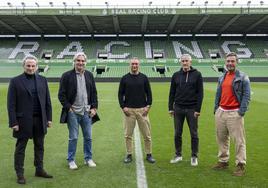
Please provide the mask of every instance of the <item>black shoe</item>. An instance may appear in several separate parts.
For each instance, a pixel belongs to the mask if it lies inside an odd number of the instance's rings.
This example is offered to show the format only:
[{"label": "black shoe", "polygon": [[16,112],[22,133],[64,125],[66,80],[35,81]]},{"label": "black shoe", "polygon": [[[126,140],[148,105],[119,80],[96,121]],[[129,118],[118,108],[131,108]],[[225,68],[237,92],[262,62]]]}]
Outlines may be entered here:
[{"label": "black shoe", "polygon": [[47,173],[45,170],[38,170],[40,171],[36,171],[35,174],[36,177],[49,178],[53,178],[53,176],[48,174]]},{"label": "black shoe", "polygon": [[24,176],[19,176],[18,174],[17,179],[17,183],[20,184],[26,184],[26,178],[25,180]]},{"label": "black shoe", "polygon": [[133,155],[129,154],[125,157],[124,162],[124,163],[128,163],[132,162],[132,156]]},{"label": "black shoe", "polygon": [[152,156],[151,154],[147,154],[146,160],[150,163],[155,163],[156,161]]}]

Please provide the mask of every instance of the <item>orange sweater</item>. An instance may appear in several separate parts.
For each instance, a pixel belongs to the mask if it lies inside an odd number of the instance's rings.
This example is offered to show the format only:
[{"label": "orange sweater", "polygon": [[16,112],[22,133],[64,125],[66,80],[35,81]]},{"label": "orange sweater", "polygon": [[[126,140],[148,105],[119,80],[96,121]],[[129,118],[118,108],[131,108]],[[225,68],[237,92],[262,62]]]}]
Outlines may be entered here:
[{"label": "orange sweater", "polygon": [[221,87],[222,90],[220,103],[220,107],[226,110],[231,110],[238,109],[240,105],[239,104],[237,100],[235,95],[234,95],[232,87],[232,83],[235,77],[235,73],[229,73],[229,71],[226,75]]}]

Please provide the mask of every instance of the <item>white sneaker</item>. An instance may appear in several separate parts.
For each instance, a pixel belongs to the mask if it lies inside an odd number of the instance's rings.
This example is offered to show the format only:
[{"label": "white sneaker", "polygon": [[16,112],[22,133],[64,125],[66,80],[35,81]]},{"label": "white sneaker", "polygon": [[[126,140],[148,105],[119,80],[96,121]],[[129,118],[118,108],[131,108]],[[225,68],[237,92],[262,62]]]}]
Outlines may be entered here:
[{"label": "white sneaker", "polygon": [[198,158],[196,157],[191,157],[191,166],[198,166]]},{"label": "white sneaker", "polygon": [[89,166],[90,167],[96,167],[96,166],[95,162],[91,159],[87,161],[85,161],[85,164]]},{"label": "white sneaker", "polygon": [[75,162],[76,161],[73,161],[69,162],[69,169],[73,170],[78,169],[78,167]]},{"label": "white sneaker", "polygon": [[182,156],[175,156],[174,158],[170,160],[170,163],[174,164],[175,163],[179,163],[177,162],[182,161]]}]

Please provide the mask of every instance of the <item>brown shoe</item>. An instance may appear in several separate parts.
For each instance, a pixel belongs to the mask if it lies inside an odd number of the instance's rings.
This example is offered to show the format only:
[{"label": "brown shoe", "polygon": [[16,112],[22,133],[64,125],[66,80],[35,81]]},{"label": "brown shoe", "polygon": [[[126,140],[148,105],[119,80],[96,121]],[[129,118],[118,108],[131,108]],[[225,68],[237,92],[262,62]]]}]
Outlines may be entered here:
[{"label": "brown shoe", "polygon": [[17,178],[17,183],[20,184],[26,184],[26,178],[25,180],[24,176],[22,176],[18,175]]},{"label": "brown shoe", "polygon": [[212,169],[216,170],[220,170],[227,169],[229,165],[229,163],[227,162],[218,162],[217,164],[212,167]]},{"label": "brown shoe", "polygon": [[237,163],[239,164],[237,165],[235,171],[233,173],[234,176],[244,176],[245,174],[245,164],[241,163]]},{"label": "brown shoe", "polygon": [[49,178],[53,178],[53,176],[48,174],[45,170],[39,170],[41,171],[36,171],[35,174],[36,177]]}]

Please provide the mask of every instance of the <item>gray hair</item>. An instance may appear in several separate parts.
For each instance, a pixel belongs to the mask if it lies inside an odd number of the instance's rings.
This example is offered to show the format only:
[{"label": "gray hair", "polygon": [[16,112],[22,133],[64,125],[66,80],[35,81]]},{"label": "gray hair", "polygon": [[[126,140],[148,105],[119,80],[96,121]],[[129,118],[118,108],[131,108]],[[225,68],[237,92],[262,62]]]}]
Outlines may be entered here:
[{"label": "gray hair", "polygon": [[137,60],[140,64],[140,61],[138,57],[132,57],[129,62],[131,63],[133,60]]},{"label": "gray hair", "polygon": [[85,62],[87,62],[87,57],[85,53],[83,52],[79,52],[75,54],[73,58],[73,62],[75,62],[79,56],[83,56],[85,58]]},{"label": "gray hair", "polygon": [[28,55],[24,57],[23,62],[22,60],[23,66],[24,66],[27,60],[35,60],[36,62],[36,64],[38,64],[38,60],[35,56],[31,55]]},{"label": "gray hair", "polygon": [[182,54],[179,60],[181,61],[182,58],[188,58],[191,62],[192,60],[192,58],[190,54]]}]

